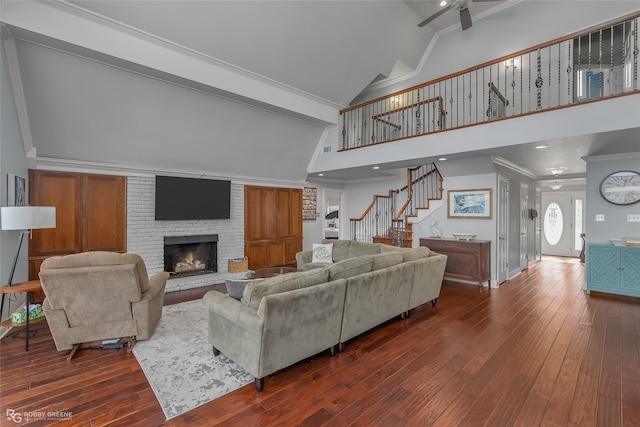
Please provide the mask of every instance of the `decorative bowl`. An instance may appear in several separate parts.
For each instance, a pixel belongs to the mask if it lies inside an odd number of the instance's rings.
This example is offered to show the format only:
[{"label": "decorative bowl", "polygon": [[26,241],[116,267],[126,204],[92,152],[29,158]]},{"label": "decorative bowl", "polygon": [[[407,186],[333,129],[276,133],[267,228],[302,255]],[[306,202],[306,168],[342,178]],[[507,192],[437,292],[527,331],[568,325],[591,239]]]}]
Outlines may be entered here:
[{"label": "decorative bowl", "polygon": [[610,238],[609,240],[612,245],[618,246],[622,246],[623,244],[623,239],[619,238]]},{"label": "decorative bowl", "polygon": [[465,233],[452,233],[452,234],[456,239],[457,240],[464,240],[469,241],[474,239],[476,235],[475,234]]}]

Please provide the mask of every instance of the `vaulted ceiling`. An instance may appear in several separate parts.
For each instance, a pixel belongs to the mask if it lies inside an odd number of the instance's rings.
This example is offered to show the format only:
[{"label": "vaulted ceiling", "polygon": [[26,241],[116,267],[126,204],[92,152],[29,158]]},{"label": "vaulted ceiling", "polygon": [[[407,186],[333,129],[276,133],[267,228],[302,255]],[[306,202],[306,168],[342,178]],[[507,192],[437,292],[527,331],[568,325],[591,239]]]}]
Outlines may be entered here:
[{"label": "vaulted ceiling", "polygon": [[[444,34],[461,31],[457,11],[451,10],[420,29],[417,24],[440,9],[437,1],[183,1],[53,1],[39,2],[2,0],[0,14],[3,25],[4,51],[12,77],[19,75],[21,82],[17,95],[23,96],[29,132],[23,132],[25,151],[45,166],[160,172],[285,183],[305,181],[310,162],[338,119],[339,110],[361,96],[373,81],[397,79],[431,65],[425,60]],[[528,26],[527,15],[519,4],[533,1],[475,1],[469,4],[474,24],[462,37],[470,41],[483,25],[496,25],[491,16],[509,17],[511,26]],[[531,34],[518,45],[509,40],[504,53],[533,45]],[[630,2],[616,2],[612,16],[633,8]],[[537,8],[549,7],[554,2],[535,1]],[[532,159],[513,152],[513,158],[525,162]],[[454,55],[464,57],[465,47],[463,43]]]}]

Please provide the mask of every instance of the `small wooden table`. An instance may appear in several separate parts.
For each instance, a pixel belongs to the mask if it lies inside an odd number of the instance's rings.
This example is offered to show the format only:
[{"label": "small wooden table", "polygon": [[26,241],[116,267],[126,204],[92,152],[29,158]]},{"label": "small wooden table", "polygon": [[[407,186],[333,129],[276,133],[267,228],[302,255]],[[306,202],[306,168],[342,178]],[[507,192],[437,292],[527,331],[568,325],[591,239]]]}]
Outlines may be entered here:
[{"label": "small wooden table", "polygon": [[26,338],[25,351],[29,351],[29,337],[30,339],[29,327],[30,323],[36,323],[45,319],[44,317],[31,321],[29,319],[29,315],[30,293],[33,292],[42,290],[42,286],[40,280],[33,280],[10,286],[0,286],[0,294],[16,294],[24,292],[26,293],[26,300],[25,304],[26,310],[26,323],[13,323],[11,318],[2,322],[1,325],[5,327],[26,327]]}]

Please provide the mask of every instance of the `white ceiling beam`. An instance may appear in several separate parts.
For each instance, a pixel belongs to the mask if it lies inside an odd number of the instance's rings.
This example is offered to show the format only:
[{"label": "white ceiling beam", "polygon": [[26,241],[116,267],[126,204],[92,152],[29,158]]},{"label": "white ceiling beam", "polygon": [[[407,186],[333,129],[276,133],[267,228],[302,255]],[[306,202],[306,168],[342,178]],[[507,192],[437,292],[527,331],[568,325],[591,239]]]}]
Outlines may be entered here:
[{"label": "white ceiling beam", "polygon": [[15,105],[25,154],[29,167],[32,167],[36,157],[36,148],[33,144],[29,122],[29,118],[24,94],[22,81],[15,44],[10,32],[6,25],[2,24],[0,28],[1,37],[6,57]]},{"label": "white ceiling beam", "polygon": [[14,27],[104,55],[112,57],[120,62],[126,61],[202,85],[216,89],[246,103],[329,125],[338,123],[340,106],[231,65],[117,22],[99,16],[66,2],[43,2],[22,1],[2,3],[2,21]]}]

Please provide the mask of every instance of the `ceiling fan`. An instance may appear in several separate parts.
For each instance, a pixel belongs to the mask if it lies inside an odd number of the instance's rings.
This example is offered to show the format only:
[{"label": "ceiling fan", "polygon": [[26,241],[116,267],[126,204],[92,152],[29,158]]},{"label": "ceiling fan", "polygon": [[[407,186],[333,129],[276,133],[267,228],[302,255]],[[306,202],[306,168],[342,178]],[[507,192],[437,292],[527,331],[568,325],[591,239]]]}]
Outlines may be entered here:
[{"label": "ceiling fan", "polygon": [[478,2],[495,1],[497,0],[443,0],[439,3],[442,9],[424,20],[417,26],[422,27],[431,22],[451,9],[459,10],[460,20],[463,32],[472,26],[472,22],[471,15],[468,8],[469,3],[473,1]]}]

